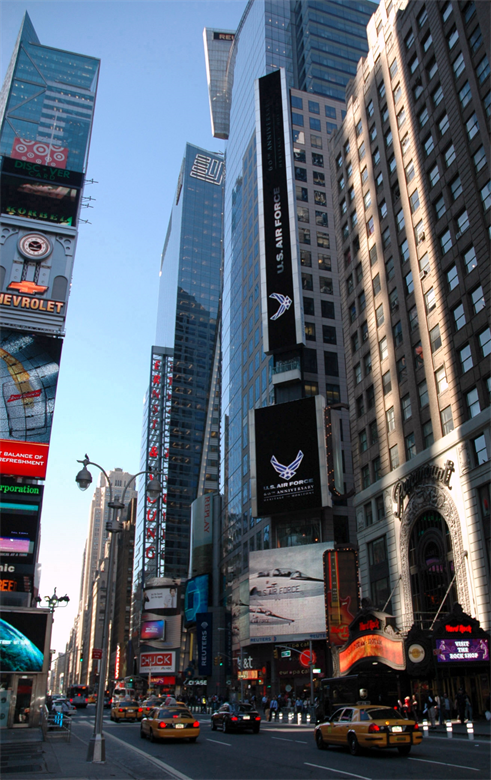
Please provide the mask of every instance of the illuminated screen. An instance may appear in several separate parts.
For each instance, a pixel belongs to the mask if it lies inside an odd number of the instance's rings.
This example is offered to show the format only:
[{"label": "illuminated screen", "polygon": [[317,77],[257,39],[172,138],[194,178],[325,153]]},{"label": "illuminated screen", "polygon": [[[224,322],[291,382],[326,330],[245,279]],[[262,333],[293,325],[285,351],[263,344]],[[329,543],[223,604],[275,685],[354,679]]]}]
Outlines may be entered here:
[{"label": "illuminated screen", "polygon": [[25,612],[4,610],[0,622],[0,672],[39,672],[43,671],[45,641],[48,616],[46,612],[35,612],[30,610]]},{"label": "illuminated screen", "polygon": [[165,622],[162,620],[157,620],[155,621],[147,621],[142,623],[141,630],[141,639],[146,640],[155,640],[164,638],[164,628]]},{"label": "illuminated screen", "polygon": [[34,551],[34,542],[32,542],[28,539],[24,538],[8,538],[0,537],[0,553],[18,553],[22,555],[26,555]]},{"label": "illuminated screen", "polygon": [[1,177],[0,202],[1,213],[44,221],[54,224],[76,225],[80,193],[79,189],[67,186],[57,181],[47,181],[13,175],[3,172]]},{"label": "illuminated screen", "polygon": [[165,588],[157,588],[144,591],[144,612],[151,612],[155,610],[168,609],[177,609],[177,589],[174,587],[169,587]]},{"label": "illuminated screen", "polygon": [[437,659],[439,663],[468,661],[489,661],[489,649],[488,640],[484,638],[470,638],[470,639],[448,640],[450,639],[436,640],[436,649]]},{"label": "illuminated screen", "polygon": [[269,636],[299,635],[325,632],[325,612],[323,566],[323,553],[330,545],[322,543],[263,551],[251,552],[249,559],[249,618],[251,639]]},{"label": "illuminated screen", "polygon": [[208,575],[202,575],[189,580],[186,586],[185,601],[185,608],[184,613],[186,626],[196,622],[196,615],[199,613],[207,612],[208,606]]},{"label": "illuminated screen", "polygon": [[19,503],[15,504],[2,496],[0,503],[0,526],[1,530],[0,543],[0,560],[4,562],[28,564],[35,564],[35,552],[38,535],[40,514],[40,503]]}]

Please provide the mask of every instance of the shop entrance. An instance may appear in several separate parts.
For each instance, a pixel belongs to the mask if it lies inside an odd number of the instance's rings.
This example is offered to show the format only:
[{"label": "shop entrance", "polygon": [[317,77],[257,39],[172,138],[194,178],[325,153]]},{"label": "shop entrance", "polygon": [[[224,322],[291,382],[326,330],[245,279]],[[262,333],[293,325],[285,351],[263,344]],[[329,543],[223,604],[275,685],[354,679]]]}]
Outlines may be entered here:
[{"label": "shop entrance", "polygon": [[14,727],[28,727],[31,713],[31,704],[33,693],[34,682],[33,678],[22,677],[17,679],[17,693],[13,717],[13,723]]}]

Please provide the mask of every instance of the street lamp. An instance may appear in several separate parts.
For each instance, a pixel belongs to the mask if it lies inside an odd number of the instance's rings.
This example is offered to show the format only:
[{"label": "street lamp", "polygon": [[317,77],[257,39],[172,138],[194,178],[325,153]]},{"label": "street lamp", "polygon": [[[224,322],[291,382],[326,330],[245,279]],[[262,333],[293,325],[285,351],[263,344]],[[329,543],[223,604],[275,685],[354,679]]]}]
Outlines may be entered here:
[{"label": "street lamp", "polygon": [[[56,591],[56,586],[52,595],[53,596],[45,596],[44,599],[47,603],[50,612],[53,613],[56,608],[64,607],[68,606],[70,600],[67,595],[58,598]],[[42,600],[39,596],[35,599],[39,604]]]},{"label": "street lamp", "polygon": [[[112,573],[114,562],[114,545],[111,538],[109,545],[109,554],[106,589],[106,601],[104,613],[102,633],[102,657],[100,661],[97,701],[93,736],[89,743],[86,760],[95,763],[105,763],[105,740],[103,732],[103,717],[105,682],[109,641],[109,631],[111,612],[111,593]],[[106,472],[99,464],[92,462],[86,454],[83,460],[76,461],[84,465],[75,478],[80,490],[85,491],[92,482],[92,476],[86,466],[90,465],[95,466],[104,474],[109,491],[109,498],[108,507],[113,510],[111,518],[106,524],[106,531],[110,534],[122,531],[117,519],[119,511],[124,509],[124,497],[129,486],[140,474],[150,474],[145,491],[150,498],[158,498],[162,490],[162,485],[152,471],[141,471],[131,477],[124,488],[121,500],[114,500],[111,483]]]}]

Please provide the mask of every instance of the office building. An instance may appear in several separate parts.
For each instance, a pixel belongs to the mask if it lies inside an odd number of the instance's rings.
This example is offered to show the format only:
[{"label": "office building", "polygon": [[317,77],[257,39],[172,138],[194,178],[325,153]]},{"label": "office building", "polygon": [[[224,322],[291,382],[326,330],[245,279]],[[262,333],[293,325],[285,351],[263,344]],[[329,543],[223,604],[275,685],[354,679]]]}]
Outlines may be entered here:
[{"label": "office building", "polygon": [[[346,120],[331,142],[331,157],[338,250],[341,256],[342,296],[362,594],[394,614],[401,631],[429,630],[437,617],[460,607],[489,631],[490,597],[489,465],[490,453],[490,229],[491,199],[489,118],[491,111],[489,3],[472,2],[382,3],[368,25],[369,50],[348,90]],[[479,683],[481,669],[467,662],[466,667],[454,668],[448,691],[455,695],[458,675],[481,694],[474,704],[482,711],[485,685]],[[450,666],[438,663],[440,677]]]}]

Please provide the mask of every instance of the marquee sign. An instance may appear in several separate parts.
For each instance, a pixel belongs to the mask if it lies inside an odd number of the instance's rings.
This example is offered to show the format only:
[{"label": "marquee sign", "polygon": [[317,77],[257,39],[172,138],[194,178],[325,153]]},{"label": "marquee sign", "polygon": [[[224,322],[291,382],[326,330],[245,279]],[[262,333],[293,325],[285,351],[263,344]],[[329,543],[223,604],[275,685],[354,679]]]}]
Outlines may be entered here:
[{"label": "marquee sign", "polygon": [[402,639],[395,639],[377,634],[364,634],[354,640],[339,652],[339,664],[341,677],[348,674],[355,664],[360,661],[370,658],[380,661],[390,667],[397,670],[405,670],[404,643]]},{"label": "marquee sign", "polygon": [[436,640],[436,648],[435,653],[438,663],[477,661],[489,661],[489,644],[487,638],[471,638],[465,639],[446,639]]},{"label": "marquee sign", "polygon": [[409,495],[415,486],[424,480],[439,482],[447,487],[450,487],[450,479],[452,474],[455,470],[454,463],[448,459],[443,468],[435,465],[428,464],[420,467],[411,472],[408,477],[396,483],[393,489],[394,515],[401,520],[404,499]]}]

